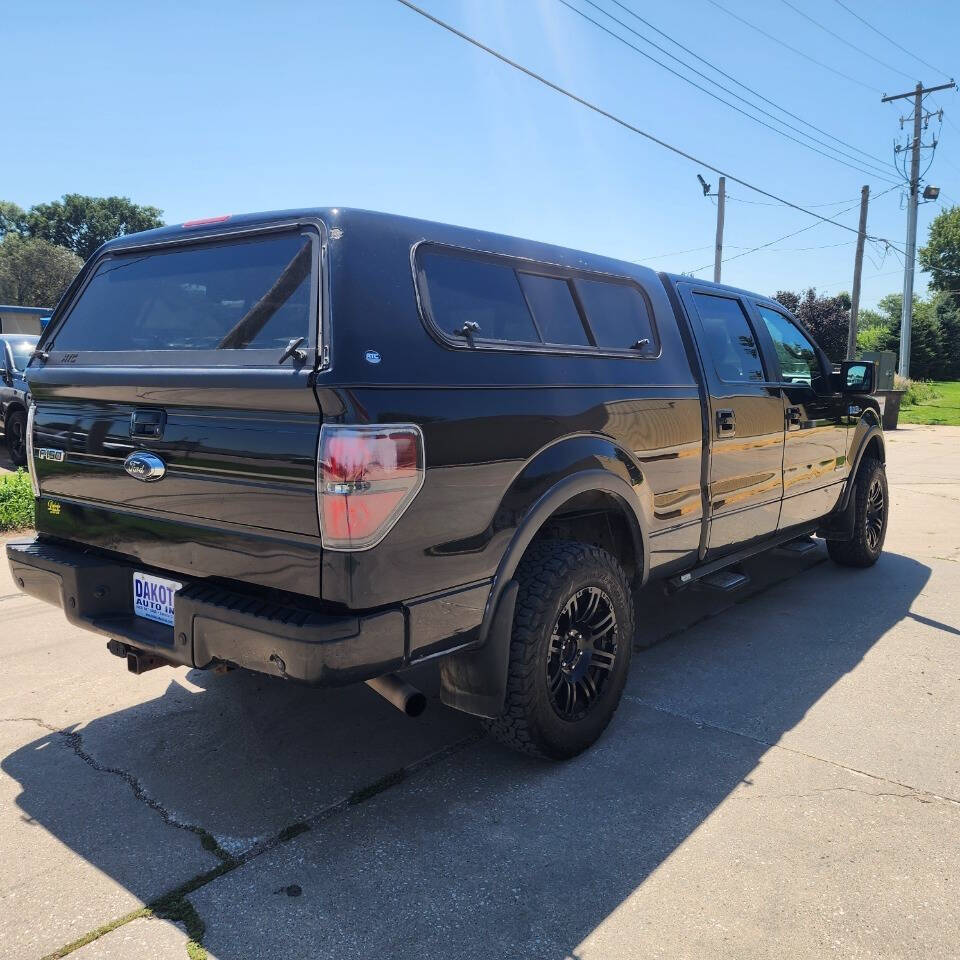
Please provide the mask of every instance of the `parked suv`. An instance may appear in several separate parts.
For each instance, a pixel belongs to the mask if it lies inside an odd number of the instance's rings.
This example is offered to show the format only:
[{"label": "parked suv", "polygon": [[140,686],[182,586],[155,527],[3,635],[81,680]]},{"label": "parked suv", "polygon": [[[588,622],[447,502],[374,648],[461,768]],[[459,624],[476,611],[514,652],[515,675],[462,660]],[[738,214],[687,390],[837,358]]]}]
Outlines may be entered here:
[{"label": "parked suv", "polygon": [[839,563],[868,567],[881,553],[889,508],[873,364],[847,361],[838,371],[784,306],[763,296],[559,247],[401,217],[335,208],[197,221],[113,240],[96,253],[59,304],[27,372],[33,399],[27,436],[37,509],[37,537],[6,547],[14,578],[25,592],[62,607],[69,621],[103,635],[135,672],[163,664],[228,665],[325,686],[366,680],[412,713],[422,701],[394,672],[437,657],[444,703],[484,718],[495,736],[522,750],[555,758],[571,757],[594,742],[612,717],[625,683],[635,633],[634,592],[653,577],[681,590],[758,552],[818,531]]},{"label": "parked suv", "polygon": [[26,426],[29,391],[23,374],[39,338],[33,335],[13,334],[0,334],[0,422],[9,454],[14,466],[24,467],[27,463],[26,446]]}]

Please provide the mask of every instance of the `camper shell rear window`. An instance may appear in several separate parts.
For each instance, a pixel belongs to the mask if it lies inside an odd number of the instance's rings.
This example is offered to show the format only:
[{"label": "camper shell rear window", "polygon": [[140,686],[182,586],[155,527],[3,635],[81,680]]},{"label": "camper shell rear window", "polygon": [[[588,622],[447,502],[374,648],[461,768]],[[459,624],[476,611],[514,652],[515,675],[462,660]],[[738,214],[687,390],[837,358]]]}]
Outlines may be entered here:
[{"label": "camper shell rear window", "polygon": [[303,337],[303,348],[316,347],[319,284],[317,274],[319,237],[316,231],[295,229],[205,242],[135,249],[108,254],[96,263],[45,348],[55,362],[57,356],[82,357],[82,363],[150,365],[275,365],[291,341]]}]

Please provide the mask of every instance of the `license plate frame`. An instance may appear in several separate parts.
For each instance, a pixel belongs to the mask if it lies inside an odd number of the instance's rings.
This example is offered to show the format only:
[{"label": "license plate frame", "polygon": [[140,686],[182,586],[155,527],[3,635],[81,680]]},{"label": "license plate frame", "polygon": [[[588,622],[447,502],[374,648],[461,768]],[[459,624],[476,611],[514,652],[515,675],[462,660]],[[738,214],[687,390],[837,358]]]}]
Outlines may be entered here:
[{"label": "license plate frame", "polygon": [[133,613],[139,617],[169,626],[172,630],[174,624],[176,594],[184,585],[180,582],[140,571],[133,571],[132,578]]}]

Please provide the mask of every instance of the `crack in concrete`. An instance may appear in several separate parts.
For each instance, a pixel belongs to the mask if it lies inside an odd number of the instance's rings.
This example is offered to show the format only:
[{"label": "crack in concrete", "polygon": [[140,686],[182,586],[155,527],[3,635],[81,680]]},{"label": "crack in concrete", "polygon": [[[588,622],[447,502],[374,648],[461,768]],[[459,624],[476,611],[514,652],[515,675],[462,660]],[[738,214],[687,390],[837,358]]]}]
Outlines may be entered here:
[{"label": "crack in concrete", "polygon": [[909,799],[924,804],[930,804],[934,802],[934,796],[919,792],[911,792],[899,793],[887,791],[881,791],[875,792],[851,787],[840,786],[820,788],[806,793],[764,794],[752,794],[748,796],[740,796],[739,799],[750,801],[772,799],[810,799],[821,797],[825,794],[835,792],[846,792],[874,798],[892,798]]},{"label": "crack in concrete", "polygon": [[912,793],[927,797],[960,807],[960,799],[922,789],[832,760],[781,744],[772,742],[759,737],[694,716],[683,713],[648,701],[635,695],[625,694],[624,698],[639,705],[693,724],[701,728],[705,727],[750,741],[757,744],[773,749],[781,750],[858,775],[883,783],[902,788]]},{"label": "crack in concrete", "polygon": [[195,834],[200,840],[202,847],[223,862],[233,861],[233,856],[222,848],[212,833],[199,825],[179,820],[157,800],[149,795],[140,780],[132,774],[120,768],[107,766],[96,760],[83,746],[82,735],[77,731],[58,728],[36,717],[15,717],[13,718],[0,718],[1,723],[22,722],[33,723],[53,734],[62,738],[78,758],[98,772],[116,776],[125,782],[131,789],[136,799],[157,813],[165,824]]},{"label": "crack in concrete", "polygon": [[[78,949],[140,917],[153,915],[176,922],[186,923],[189,937],[186,947],[189,960],[204,960],[207,956],[202,941],[206,925],[187,896],[275,848],[314,828],[340,812],[370,799],[467,747],[484,739],[484,733],[475,733],[462,738],[376,780],[327,805],[305,819],[288,825],[266,840],[255,843],[238,855],[225,859],[216,867],[192,878],[140,908],[105,924],[45,956],[42,960],[61,960]],[[0,722],[33,722],[50,731],[69,737],[65,731],[60,731],[36,718],[0,718]]]}]

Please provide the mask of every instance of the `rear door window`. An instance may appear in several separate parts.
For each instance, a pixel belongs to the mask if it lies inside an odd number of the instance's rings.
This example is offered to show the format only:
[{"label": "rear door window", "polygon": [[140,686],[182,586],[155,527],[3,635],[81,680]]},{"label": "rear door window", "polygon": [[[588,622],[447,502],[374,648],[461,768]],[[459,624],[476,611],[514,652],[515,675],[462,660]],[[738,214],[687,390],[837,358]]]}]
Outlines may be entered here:
[{"label": "rear door window", "polygon": [[765,378],[758,344],[739,300],[726,297],[695,293],[694,297],[704,333],[708,352],[720,379],[726,382],[763,382]]},{"label": "rear door window", "polygon": [[300,336],[310,343],[313,291],[313,246],[309,234],[294,232],[245,239],[107,256],[98,266],[51,342],[56,351],[95,352],[267,351],[278,356],[291,340]]}]

